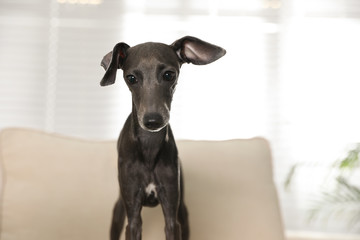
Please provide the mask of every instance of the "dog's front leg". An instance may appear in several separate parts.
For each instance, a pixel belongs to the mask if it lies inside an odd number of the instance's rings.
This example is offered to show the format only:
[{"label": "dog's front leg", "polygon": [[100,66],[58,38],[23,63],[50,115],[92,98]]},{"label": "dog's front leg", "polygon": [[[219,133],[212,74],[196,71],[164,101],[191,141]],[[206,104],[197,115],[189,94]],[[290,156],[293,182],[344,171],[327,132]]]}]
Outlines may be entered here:
[{"label": "dog's front leg", "polygon": [[141,212],[142,206],[141,201],[139,201],[135,200],[134,202],[129,204],[125,204],[126,208],[127,216],[128,220],[128,224],[126,228],[126,240],[141,240],[142,227]]},{"label": "dog's front leg", "polygon": [[167,169],[166,173],[173,172],[175,173],[167,176],[163,177],[160,186],[159,192],[158,194],[165,220],[165,228],[166,240],[181,240],[181,230],[179,222],[177,221],[178,217],[179,202],[180,198],[180,193],[178,189],[178,181],[176,168],[171,170]]},{"label": "dog's front leg", "polygon": [[167,201],[165,201],[162,205],[165,221],[165,230],[166,240],[181,240],[181,230],[180,225],[177,220],[178,209],[177,204],[172,203]]},{"label": "dog's front leg", "polygon": [[[142,188],[140,188],[141,184],[141,177],[139,177],[141,171],[135,171],[128,167],[123,166],[120,176],[120,185],[123,203],[125,208],[128,221],[128,224],[126,228],[126,240],[141,240],[142,226],[141,212],[142,208],[142,200],[144,196],[144,192]],[[135,169],[139,170],[142,167],[138,166]],[[131,163],[130,166],[134,166]]]}]

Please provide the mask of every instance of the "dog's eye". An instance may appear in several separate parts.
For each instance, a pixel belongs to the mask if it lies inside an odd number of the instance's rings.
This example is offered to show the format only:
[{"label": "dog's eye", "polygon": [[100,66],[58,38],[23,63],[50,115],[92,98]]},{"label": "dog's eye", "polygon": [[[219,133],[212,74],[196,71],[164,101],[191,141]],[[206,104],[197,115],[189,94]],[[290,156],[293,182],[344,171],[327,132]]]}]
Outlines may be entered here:
[{"label": "dog's eye", "polygon": [[163,76],[163,79],[166,81],[173,81],[175,80],[175,76],[176,76],[174,72],[168,71],[166,71]]},{"label": "dog's eye", "polygon": [[133,75],[127,75],[126,78],[128,83],[132,85],[138,82],[136,77]]}]

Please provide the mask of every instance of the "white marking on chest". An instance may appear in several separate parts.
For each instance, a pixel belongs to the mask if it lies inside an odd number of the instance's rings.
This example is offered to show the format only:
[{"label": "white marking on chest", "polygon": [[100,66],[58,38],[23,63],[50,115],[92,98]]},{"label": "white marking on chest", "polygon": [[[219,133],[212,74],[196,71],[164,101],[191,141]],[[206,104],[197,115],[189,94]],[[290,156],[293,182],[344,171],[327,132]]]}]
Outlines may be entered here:
[{"label": "white marking on chest", "polygon": [[153,193],[155,197],[157,197],[156,186],[154,183],[150,183],[146,188],[145,191],[147,195],[151,195]]}]

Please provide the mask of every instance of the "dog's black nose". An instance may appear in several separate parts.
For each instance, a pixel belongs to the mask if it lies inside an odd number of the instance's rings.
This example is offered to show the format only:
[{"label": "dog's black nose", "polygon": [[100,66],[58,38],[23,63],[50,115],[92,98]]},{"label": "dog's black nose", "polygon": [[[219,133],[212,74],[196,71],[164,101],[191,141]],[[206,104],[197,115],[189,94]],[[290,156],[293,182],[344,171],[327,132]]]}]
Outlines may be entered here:
[{"label": "dog's black nose", "polygon": [[150,130],[157,130],[163,127],[164,122],[163,118],[160,114],[156,113],[149,113],[144,116],[143,121],[145,127]]}]

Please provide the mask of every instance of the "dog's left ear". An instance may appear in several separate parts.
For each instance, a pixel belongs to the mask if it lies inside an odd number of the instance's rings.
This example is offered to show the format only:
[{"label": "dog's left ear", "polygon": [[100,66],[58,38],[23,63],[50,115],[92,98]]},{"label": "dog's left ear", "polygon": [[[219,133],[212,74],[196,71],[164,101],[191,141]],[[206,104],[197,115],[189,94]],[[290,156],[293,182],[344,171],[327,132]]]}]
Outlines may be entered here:
[{"label": "dog's left ear", "polygon": [[127,55],[127,51],[129,47],[130,46],[125,43],[120,43],[116,44],[112,51],[105,55],[102,60],[101,62],[101,66],[106,70],[105,74],[100,83],[101,86],[105,86],[113,84],[115,82],[116,78],[117,69],[121,69],[122,68],[125,61]]},{"label": "dog's left ear", "polygon": [[226,50],[220,47],[201,40],[197,38],[189,36],[186,36],[174,42],[172,45],[181,61],[188,63],[192,63],[196,65],[203,65],[208,64],[217,60],[226,54]]}]

